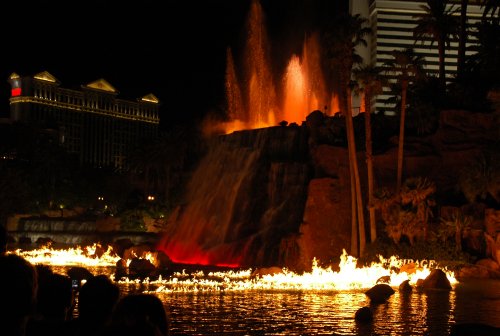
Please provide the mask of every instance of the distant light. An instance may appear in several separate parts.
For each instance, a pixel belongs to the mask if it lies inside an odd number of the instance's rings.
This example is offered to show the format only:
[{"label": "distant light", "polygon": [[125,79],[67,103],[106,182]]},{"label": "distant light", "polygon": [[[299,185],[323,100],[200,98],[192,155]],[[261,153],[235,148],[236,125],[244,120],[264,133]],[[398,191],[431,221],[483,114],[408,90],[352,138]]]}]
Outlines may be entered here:
[{"label": "distant light", "polygon": [[13,88],[11,91],[11,96],[13,97],[22,95],[21,94],[21,88]]},{"label": "distant light", "polygon": [[98,196],[98,200],[103,201],[104,199],[104,197],[102,196]]},{"label": "distant light", "polygon": [[51,82],[55,83],[56,81],[55,77],[48,72],[46,70],[35,75],[34,78],[40,80],[44,81]]},{"label": "distant light", "polygon": [[151,195],[150,195],[147,197],[148,201],[154,201],[155,199],[155,197]]},{"label": "distant light", "polygon": [[151,94],[146,95],[140,99],[141,101],[153,103],[158,104],[159,102],[158,98],[154,95],[150,93]]}]

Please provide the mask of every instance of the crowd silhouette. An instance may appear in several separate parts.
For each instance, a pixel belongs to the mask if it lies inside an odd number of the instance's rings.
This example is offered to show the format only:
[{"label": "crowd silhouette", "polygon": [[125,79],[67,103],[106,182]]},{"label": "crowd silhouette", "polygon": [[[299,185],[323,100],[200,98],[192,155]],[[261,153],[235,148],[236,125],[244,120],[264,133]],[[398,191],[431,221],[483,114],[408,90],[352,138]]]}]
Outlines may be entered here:
[{"label": "crowd silhouette", "polygon": [[38,279],[36,269],[27,261],[22,257],[12,254],[2,254],[0,257],[0,268],[1,272],[0,281],[0,303],[2,310],[0,317],[0,325],[2,329],[2,335],[15,336],[26,334],[26,325],[35,308],[36,296],[37,295]]},{"label": "crowd silhouette", "polygon": [[121,293],[119,288],[111,279],[104,275],[93,275],[82,282],[67,275],[55,273],[50,267],[42,265],[34,265],[19,255],[8,253],[4,247],[0,253],[0,305],[2,309],[0,316],[0,335],[5,336],[84,336],[118,335],[123,336],[168,336],[170,332],[170,320],[162,301],[156,295],[143,293]]}]

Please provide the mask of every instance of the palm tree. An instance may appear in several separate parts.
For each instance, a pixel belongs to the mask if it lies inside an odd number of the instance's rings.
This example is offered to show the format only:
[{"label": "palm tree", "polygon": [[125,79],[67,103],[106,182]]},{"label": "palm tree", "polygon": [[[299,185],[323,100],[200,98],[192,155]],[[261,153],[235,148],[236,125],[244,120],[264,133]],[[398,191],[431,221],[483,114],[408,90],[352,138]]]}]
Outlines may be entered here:
[{"label": "palm tree", "polygon": [[457,73],[458,77],[462,77],[464,69],[465,63],[465,55],[467,39],[467,11],[469,0],[461,0],[460,12],[459,41],[458,54],[457,69]]},{"label": "palm tree", "polygon": [[[356,53],[355,47],[361,44],[366,45],[364,37],[370,33],[371,29],[365,26],[369,21],[357,14],[355,15],[345,15],[341,16],[336,20],[324,31],[323,38],[326,48],[326,55],[330,63],[331,69],[339,73],[339,85],[340,91],[341,109],[346,121],[347,138],[349,158],[351,182],[352,227],[351,248],[351,253],[362,255],[366,244],[366,236],[365,231],[361,189],[357,159],[356,154],[356,148],[352,115],[352,98],[351,75],[353,64],[357,64],[362,62],[362,58]],[[359,252],[358,249],[358,228],[359,230]]]},{"label": "palm tree", "polygon": [[481,7],[484,7],[483,15],[483,19],[486,19],[489,13],[491,19],[498,21],[498,20],[500,16],[500,0],[481,0]]},{"label": "palm tree", "polygon": [[399,192],[401,188],[402,177],[403,159],[404,132],[405,128],[406,100],[406,96],[409,84],[413,79],[415,77],[423,74],[423,59],[421,55],[416,55],[412,48],[408,48],[404,50],[395,50],[391,53],[393,58],[385,63],[387,73],[391,73],[395,75],[401,88],[400,117],[400,124],[398,146],[397,171],[397,184],[396,191]]},{"label": "palm tree", "polygon": [[416,42],[420,40],[422,44],[429,39],[431,39],[431,48],[435,42],[437,43],[439,59],[439,77],[442,89],[444,90],[446,81],[445,74],[445,48],[450,45],[451,38],[458,38],[458,33],[457,29],[458,25],[457,19],[453,14],[457,11],[452,7],[448,5],[448,0],[427,0],[427,4],[420,6],[425,13],[415,15],[417,25],[414,29],[413,32]]},{"label": "palm tree", "polygon": [[386,83],[385,78],[380,75],[381,69],[377,67],[369,66],[361,66],[353,70],[353,74],[359,85],[357,91],[363,94],[364,98],[365,114],[365,139],[368,187],[368,203],[370,226],[370,239],[372,243],[376,240],[377,234],[376,229],[375,210],[373,202],[374,189],[373,166],[372,136],[371,133],[371,102],[373,97],[381,92]]},{"label": "palm tree", "polygon": [[493,22],[481,21],[483,22],[477,24],[477,28],[474,33],[474,37],[479,42],[469,48],[473,53],[468,57],[467,64],[468,70],[473,74],[479,74],[481,79],[481,83],[475,84],[476,88],[480,84],[485,85],[488,89],[492,86],[498,86],[500,75],[500,65],[498,61],[500,58],[500,25]]}]

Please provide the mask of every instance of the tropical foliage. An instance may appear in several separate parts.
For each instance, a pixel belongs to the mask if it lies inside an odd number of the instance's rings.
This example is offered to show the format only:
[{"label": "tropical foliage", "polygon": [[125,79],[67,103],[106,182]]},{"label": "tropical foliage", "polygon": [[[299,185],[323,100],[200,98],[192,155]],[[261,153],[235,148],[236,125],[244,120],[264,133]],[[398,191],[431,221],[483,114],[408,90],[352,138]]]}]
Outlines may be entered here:
[{"label": "tropical foliage", "polygon": [[408,240],[410,244],[414,244],[418,240],[426,240],[429,222],[433,215],[432,209],[436,205],[433,196],[436,190],[435,184],[427,179],[420,177],[407,179],[401,189],[400,193],[392,193],[386,188],[381,188],[375,195],[375,206],[380,210],[385,226],[386,235],[398,245],[403,237]]},{"label": "tropical foliage", "polygon": [[497,149],[492,151],[485,151],[478,156],[477,159],[466,165],[462,169],[459,176],[458,184],[461,191],[470,203],[479,202],[489,203],[494,202],[500,205],[500,153]]},{"label": "tropical foliage", "polygon": [[488,86],[499,87],[500,81],[500,24],[485,21],[477,24],[476,29],[473,34],[474,38],[479,42],[469,48],[473,52],[467,61],[467,70],[471,73],[480,75],[479,85],[483,80]]},{"label": "tropical foliage", "polygon": [[423,44],[430,41],[430,48],[436,41],[437,45],[439,58],[439,77],[442,89],[444,90],[446,80],[445,75],[445,67],[446,47],[450,47],[450,43],[452,39],[457,40],[459,35],[459,23],[455,15],[456,8],[448,4],[448,0],[427,0],[427,4],[420,6],[424,13],[415,15],[417,20],[417,24],[413,31],[415,39]]},{"label": "tropical foliage", "polygon": [[455,249],[458,253],[462,251],[462,239],[464,231],[470,229],[473,222],[473,217],[465,215],[462,211],[454,211],[450,217],[441,217],[439,227],[437,231],[437,238],[441,243],[445,243],[452,239],[455,245]]},{"label": "tropical foliage", "polygon": [[481,6],[483,9],[483,18],[488,18],[488,17],[498,21],[498,20],[500,16],[500,1],[498,0],[480,0]]}]

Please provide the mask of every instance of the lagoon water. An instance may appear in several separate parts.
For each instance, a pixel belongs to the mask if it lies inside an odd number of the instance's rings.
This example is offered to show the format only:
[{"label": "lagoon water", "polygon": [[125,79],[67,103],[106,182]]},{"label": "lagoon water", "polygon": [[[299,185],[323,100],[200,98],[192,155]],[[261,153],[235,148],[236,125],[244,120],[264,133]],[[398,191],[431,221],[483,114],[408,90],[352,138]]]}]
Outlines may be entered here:
[{"label": "lagoon water", "polygon": [[[158,293],[172,319],[172,335],[199,336],[220,335],[430,335],[448,335],[453,324],[465,322],[478,322],[500,327],[500,280],[470,280],[456,284],[451,291],[432,291],[420,292],[415,290],[409,294],[401,294],[397,291],[386,303],[373,307],[374,319],[370,325],[357,324],[353,318],[357,309],[370,304],[363,290],[335,292],[290,291],[262,291],[190,292]],[[124,293],[154,288],[140,288],[129,285],[121,285]]]}]

